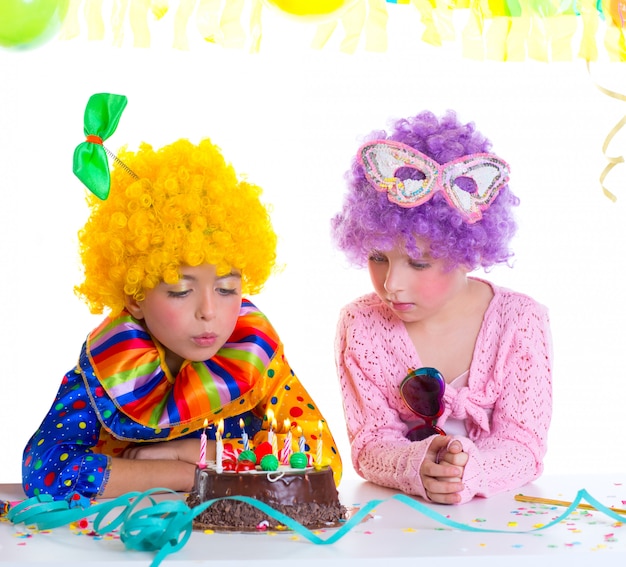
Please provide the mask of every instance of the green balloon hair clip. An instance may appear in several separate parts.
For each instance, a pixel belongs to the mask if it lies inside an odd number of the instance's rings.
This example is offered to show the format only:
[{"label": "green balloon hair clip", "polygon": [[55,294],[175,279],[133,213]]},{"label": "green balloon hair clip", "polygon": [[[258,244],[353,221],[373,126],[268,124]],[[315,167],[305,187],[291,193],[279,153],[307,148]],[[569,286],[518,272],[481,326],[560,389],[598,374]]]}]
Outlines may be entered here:
[{"label": "green balloon hair clip", "polygon": [[[107,139],[115,132],[121,116],[127,104],[127,96],[105,93],[98,93],[91,96],[87,104],[84,116],[84,133],[87,139],[76,147],[73,158],[73,172],[92,193],[104,201],[108,197],[110,189],[110,170],[107,155],[111,156],[114,160],[119,161],[117,157],[104,147],[103,141]],[[130,174],[137,177],[132,171],[125,167]]]}]

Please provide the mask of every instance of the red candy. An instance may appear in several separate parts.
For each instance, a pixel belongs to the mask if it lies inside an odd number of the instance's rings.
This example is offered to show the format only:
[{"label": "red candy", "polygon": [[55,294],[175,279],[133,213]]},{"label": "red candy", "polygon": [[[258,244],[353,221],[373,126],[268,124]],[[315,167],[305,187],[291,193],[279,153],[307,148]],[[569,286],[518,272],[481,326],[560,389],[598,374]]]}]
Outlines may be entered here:
[{"label": "red candy", "polygon": [[263,442],[257,446],[254,450],[256,457],[258,464],[264,456],[268,454],[272,454],[272,445],[268,442]]},{"label": "red candy", "polygon": [[255,465],[256,464],[251,461],[245,460],[238,461],[235,471],[236,470],[237,472],[244,471],[255,470]]}]

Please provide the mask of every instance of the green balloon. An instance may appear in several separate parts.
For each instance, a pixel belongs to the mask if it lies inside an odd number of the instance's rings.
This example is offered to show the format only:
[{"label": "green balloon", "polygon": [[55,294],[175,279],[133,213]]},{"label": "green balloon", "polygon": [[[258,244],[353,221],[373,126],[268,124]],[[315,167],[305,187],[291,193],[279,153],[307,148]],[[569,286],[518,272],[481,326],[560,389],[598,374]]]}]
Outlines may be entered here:
[{"label": "green balloon", "polygon": [[38,46],[53,38],[59,31],[68,9],[69,0],[0,0],[0,46],[8,48],[26,49]]}]

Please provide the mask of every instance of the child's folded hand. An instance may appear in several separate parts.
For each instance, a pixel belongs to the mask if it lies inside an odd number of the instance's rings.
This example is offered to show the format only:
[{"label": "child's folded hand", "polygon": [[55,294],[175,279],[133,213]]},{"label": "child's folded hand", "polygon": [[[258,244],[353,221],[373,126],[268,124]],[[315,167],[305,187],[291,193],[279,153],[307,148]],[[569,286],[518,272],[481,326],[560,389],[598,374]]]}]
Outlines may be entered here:
[{"label": "child's folded hand", "polygon": [[199,439],[182,439],[158,443],[150,443],[140,444],[127,448],[122,454],[122,458],[138,460],[179,460],[191,463],[197,461],[199,454]]}]

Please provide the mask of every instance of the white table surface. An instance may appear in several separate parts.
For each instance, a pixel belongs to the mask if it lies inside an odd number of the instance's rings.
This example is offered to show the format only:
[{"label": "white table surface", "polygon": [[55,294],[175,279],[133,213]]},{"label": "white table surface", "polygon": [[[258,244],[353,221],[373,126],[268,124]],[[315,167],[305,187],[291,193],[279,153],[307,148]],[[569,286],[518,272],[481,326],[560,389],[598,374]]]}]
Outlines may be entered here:
[{"label": "white table surface", "polygon": [[[591,566],[595,562],[603,566],[626,566],[626,515],[624,524],[602,513],[577,510],[562,522],[545,530],[532,533],[476,533],[448,527],[397,501],[391,500],[382,503],[373,511],[373,515],[336,542],[328,545],[317,545],[292,532],[252,533],[248,534],[194,532],[182,550],[165,557],[162,567],[207,565],[259,567],[356,566],[421,564],[429,567],[450,566],[462,559],[464,566],[557,566]],[[572,502],[580,488],[585,490],[607,507],[626,508],[626,474],[587,476],[546,476],[523,488],[459,506],[429,505],[429,508],[465,525],[508,532],[531,530],[563,514],[565,508],[518,502],[513,497],[517,493]],[[70,525],[43,532],[21,525],[14,525],[2,518],[0,522],[0,565],[88,565],[151,566],[155,554],[127,549],[116,532],[90,536],[91,524],[85,529]],[[350,479],[341,483],[340,496],[345,506],[361,506],[372,500],[386,499],[397,493],[363,481]],[[0,500],[18,500],[24,497],[18,485],[0,484]],[[333,530],[320,533],[325,539]]]}]

